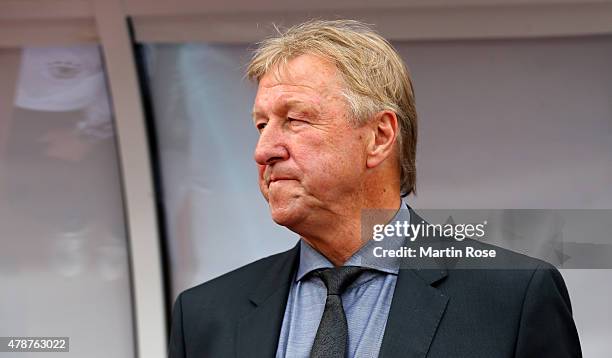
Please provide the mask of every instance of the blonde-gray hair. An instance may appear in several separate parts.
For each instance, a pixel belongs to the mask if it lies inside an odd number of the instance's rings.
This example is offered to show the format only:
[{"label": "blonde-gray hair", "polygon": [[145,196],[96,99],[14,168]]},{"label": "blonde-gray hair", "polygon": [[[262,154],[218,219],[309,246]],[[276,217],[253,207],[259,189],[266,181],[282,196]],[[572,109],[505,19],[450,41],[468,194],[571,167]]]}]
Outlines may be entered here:
[{"label": "blonde-gray hair", "polygon": [[247,68],[247,77],[258,82],[270,69],[284,66],[291,60],[301,55],[308,54],[319,56],[335,64],[345,84],[344,96],[357,124],[367,122],[377,113],[384,110],[389,110],[395,113],[398,119],[400,131],[397,137],[399,150],[400,180],[400,189],[403,197],[415,192],[416,186],[416,165],[417,119],[413,89],[409,73],[402,60],[390,43],[364,23],[352,20],[312,20],[281,31],[278,35],[260,42]]}]

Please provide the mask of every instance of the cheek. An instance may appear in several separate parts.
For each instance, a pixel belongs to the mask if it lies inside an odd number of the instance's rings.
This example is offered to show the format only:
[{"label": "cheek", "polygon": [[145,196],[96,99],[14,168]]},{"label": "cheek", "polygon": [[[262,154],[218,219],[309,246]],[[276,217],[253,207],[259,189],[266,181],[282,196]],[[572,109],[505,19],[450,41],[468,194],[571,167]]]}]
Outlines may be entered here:
[{"label": "cheek", "polygon": [[296,164],[297,164],[305,179],[311,190],[322,191],[335,189],[357,183],[365,168],[364,135],[353,128],[339,126],[325,133],[317,132],[302,132],[299,137],[295,137],[290,151]]},{"label": "cheek", "polygon": [[[328,162],[331,166],[328,170],[335,173],[335,175],[345,181],[353,181],[355,185],[364,174],[365,168],[365,161],[366,157],[363,143],[354,136],[347,136],[347,137],[339,139],[338,143],[341,143],[333,149],[333,158]],[[350,183],[345,184],[350,185]]]},{"label": "cheek", "polygon": [[303,152],[303,171],[309,179],[315,181],[320,190],[324,191],[333,189],[339,186],[350,186],[349,180],[356,184],[362,172],[362,167],[364,167],[363,149],[354,142],[342,142],[338,145],[333,144],[329,145],[323,145],[315,149]]}]

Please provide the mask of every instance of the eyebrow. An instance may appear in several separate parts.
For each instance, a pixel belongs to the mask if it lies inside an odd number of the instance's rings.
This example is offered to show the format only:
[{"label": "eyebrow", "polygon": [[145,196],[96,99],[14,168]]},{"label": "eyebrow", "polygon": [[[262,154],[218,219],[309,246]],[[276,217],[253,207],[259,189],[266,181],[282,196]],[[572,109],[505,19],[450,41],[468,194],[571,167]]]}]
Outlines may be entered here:
[{"label": "eyebrow", "polygon": [[[301,112],[304,112],[310,114],[317,114],[320,112],[316,105],[302,101],[294,99],[291,99],[274,109],[282,109],[287,111],[290,109],[295,109]],[[256,109],[252,110],[252,117],[254,121],[259,117],[266,117],[266,113],[263,112]]]}]

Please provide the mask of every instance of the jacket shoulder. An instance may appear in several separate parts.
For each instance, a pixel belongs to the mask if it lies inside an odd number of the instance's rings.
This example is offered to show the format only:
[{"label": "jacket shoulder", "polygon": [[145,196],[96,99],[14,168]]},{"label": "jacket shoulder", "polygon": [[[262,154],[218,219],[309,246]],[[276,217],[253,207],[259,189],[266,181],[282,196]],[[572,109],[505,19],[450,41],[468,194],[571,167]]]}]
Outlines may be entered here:
[{"label": "jacket shoulder", "polygon": [[205,305],[216,298],[225,299],[229,297],[243,297],[253,291],[259,283],[261,278],[265,276],[272,268],[282,262],[292,259],[296,250],[296,246],[291,249],[263,258],[231,271],[220,276],[183,291],[179,296],[183,299],[183,304],[195,303],[196,302],[201,305]]}]

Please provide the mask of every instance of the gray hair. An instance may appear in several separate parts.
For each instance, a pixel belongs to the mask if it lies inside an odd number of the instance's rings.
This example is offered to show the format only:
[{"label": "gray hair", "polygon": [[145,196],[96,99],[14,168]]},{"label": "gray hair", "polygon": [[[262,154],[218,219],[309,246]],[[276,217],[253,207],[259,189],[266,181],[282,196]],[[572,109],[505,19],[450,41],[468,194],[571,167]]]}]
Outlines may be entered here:
[{"label": "gray hair", "polygon": [[311,20],[288,29],[259,43],[247,68],[247,77],[258,82],[271,68],[284,66],[291,60],[301,55],[308,54],[316,55],[331,61],[337,68],[345,85],[343,94],[357,124],[367,122],[377,113],[384,110],[389,110],[395,113],[398,119],[400,131],[396,139],[399,147],[400,187],[402,196],[406,196],[416,191],[416,165],[417,119],[413,89],[409,73],[403,61],[390,43],[364,23],[352,20]]}]

